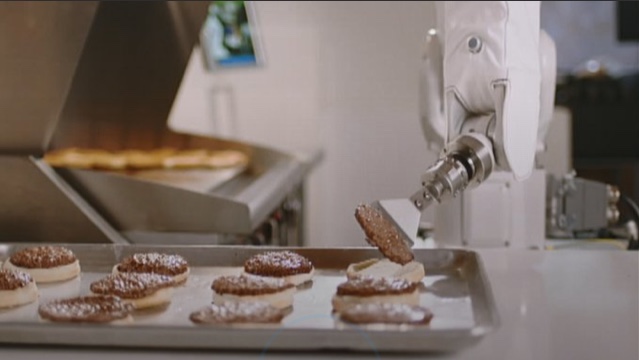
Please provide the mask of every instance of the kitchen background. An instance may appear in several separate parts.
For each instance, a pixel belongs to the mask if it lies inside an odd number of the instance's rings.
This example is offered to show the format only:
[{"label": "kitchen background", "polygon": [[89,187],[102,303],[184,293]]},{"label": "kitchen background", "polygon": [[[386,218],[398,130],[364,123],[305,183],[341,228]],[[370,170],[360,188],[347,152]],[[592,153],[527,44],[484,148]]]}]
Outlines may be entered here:
[{"label": "kitchen background", "polygon": [[[418,76],[422,42],[428,29],[435,25],[434,2],[346,2],[254,2],[255,28],[264,62],[261,66],[206,70],[200,49],[194,52],[169,121],[170,126],[178,131],[231,138],[302,154],[322,150],[323,158],[308,179],[306,186],[307,243],[313,246],[364,245],[363,235],[353,218],[355,205],[377,199],[391,199],[409,196],[419,185],[421,173],[435,160],[436,154],[427,149],[418,118]],[[587,60],[598,59],[616,75],[639,70],[639,43],[619,43],[616,39],[615,2],[566,2],[542,2],[542,25],[557,42],[559,76],[565,76],[585,66]],[[556,110],[556,120],[548,140],[551,156],[547,166],[556,172],[566,172],[573,167],[570,140],[574,125],[570,115],[570,104]],[[634,120],[639,124],[639,112]]]}]

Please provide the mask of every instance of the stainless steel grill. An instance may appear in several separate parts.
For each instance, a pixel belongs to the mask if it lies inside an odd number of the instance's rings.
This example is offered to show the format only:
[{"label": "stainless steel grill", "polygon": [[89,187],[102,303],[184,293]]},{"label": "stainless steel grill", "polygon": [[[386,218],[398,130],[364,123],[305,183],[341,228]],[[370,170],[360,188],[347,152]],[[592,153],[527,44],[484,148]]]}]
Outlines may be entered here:
[{"label": "stainless steel grill", "polygon": [[[303,179],[310,166],[290,154],[236,141],[180,134],[167,129],[167,119],[208,8],[208,2],[49,2],[43,3],[0,3],[0,79],[0,107],[5,112],[0,129],[0,241],[61,242],[140,242],[301,244],[301,206],[293,205],[302,202]],[[48,151],[72,147],[115,150],[132,149],[149,150],[164,147],[183,149],[235,149],[250,155],[250,166],[238,170],[155,173],[153,178],[129,173],[51,167],[40,158]]]}]

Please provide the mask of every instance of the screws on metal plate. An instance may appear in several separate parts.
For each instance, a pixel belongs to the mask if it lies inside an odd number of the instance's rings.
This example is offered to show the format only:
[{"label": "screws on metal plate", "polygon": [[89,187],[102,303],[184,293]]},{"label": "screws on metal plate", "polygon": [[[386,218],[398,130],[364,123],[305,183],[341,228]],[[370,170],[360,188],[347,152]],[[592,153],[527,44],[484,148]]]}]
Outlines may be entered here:
[{"label": "screws on metal plate", "polygon": [[468,43],[468,48],[471,53],[477,53],[481,51],[482,47],[482,39],[476,36],[471,36],[468,40],[467,45]]},{"label": "screws on metal plate", "polygon": [[414,203],[417,208],[421,209],[423,205],[423,203],[419,200],[415,200]]}]

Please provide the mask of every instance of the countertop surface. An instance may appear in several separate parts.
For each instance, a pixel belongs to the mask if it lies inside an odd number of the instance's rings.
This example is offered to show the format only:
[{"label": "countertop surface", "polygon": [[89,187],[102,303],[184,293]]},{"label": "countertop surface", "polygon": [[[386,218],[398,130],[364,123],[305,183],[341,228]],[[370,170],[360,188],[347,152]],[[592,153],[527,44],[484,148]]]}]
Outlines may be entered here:
[{"label": "countertop surface", "polygon": [[[453,359],[515,359],[519,360],[538,359],[597,359],[634,360],[639,359],[639,258],[638,252],[598,250],[531,251],[502,249],[478,250],[491,283],[502,325],[471,348],[452,353],[427,355],[432,358]],[[72,358],[157,360],[178,358],[183,359],[315,359],[351,358],[358,359],[396,359],[408,357],[399,354],[353,353],[275,353],[164,351],[0,346],[0,359],[23,360],[29,359],[66,360]]]}]

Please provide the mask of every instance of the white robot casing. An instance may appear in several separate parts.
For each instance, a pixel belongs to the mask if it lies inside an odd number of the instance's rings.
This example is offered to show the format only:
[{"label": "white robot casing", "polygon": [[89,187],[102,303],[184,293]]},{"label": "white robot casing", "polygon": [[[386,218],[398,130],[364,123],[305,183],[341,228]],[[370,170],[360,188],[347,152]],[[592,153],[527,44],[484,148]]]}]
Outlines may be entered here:
[{"label": "white robot casing", "polygon": [[553,112],[556,61],[554,42],[539,27],[540,2],[527,1],[455,2],[437,2],[438,27],[429,31],[425,45],[420,81],[421,119],[425,136],[431,149],[441,149],[444,154],[457,136],[467,133],[483,134],[490,139],[496,170],[475,190],[463,192],[435,207],[435,240],[443,245],[543,247],[545,220],[545,175],[542,170],[534,169],[535,154],[544,149],[544,141]]}]

